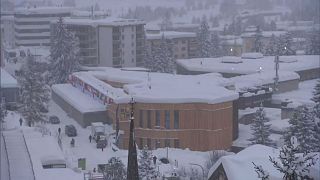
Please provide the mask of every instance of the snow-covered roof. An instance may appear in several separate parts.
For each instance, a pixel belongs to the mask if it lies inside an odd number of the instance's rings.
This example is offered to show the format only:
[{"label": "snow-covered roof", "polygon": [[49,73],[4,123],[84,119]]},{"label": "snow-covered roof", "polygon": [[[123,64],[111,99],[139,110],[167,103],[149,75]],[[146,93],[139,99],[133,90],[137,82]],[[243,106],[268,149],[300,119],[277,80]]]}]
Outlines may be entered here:
[{"label": "snow-covered roof", "polygon": [[8,73],[5,69],[1,68],[0,71],[1,69],[1,78],[0,76],[1,80],[0,80],[1,82],[1,88],[16,88],[18,87],[18,83],[16,79]]},{"label": "snow-covered roof", "polygon": [[[287,31],[263,31],[261,32],[263,37],[267,37],[268,38],[272,37],[273,34],[274,36],[278,37],[287,33]],[[242,37],[254,37],[256,34],[256,32],[244,32],[246,33],[242,33],[241,36]]]},{"label": "snow-covered roof", "polygon": [[[248,88],[252,87],[265,85],[274,83],[275,72],[269,71],[263,71],[259,73],[243,75],[230,78],[234,83],[235,81],[235,86],[237,90]],[[300,79],[300,77],[297,73],[289,71],[279,71],[279,82],[292,80],[299,79]]]},{"label": "snow-covered roof", "polygon": [[152,40],[157,39],[161,39],[163,35],[166,39],[185,38],[191,38],[196,37],[196,33],[189,32],[185,32],[169,31],[162,31],[159,33],[147,33],[146,35],[146,39]]},{"label": "snow-covered roof", "polygon": [[[274,65],[275,65],[274,61],[275,57],[273,56],[266,56],[259,59],[245,59],[240,57],[236,57],[244,62],[235,64],[236,63],[222,63],[222,58],[204,58],[184,59],[180,59],[176,60],[177,63],[186,69],[190,71],[211,72],[227,73],[242,74],[248,74],[257,73],[259,70],[267,72],[268,71],[274,72]],[[320,67],[319,55],[298,55],[296,56],[280,56],[280,71],[293,71],[297,72],[298,71],[312,69]],[[292,61],[289,63],[285,62],[291,60],[289,59],[297,61]]]},{"label": "snow-covered roof", "polygon": [[53,14],[70,13],[72,9],[73,8],[67,7],[35,7],[37,8],[31,7],[33,8],[19,8],[15,9],[15,13],[18,14]]},{"label": "snow-covered roof", "polygon": [[145,24],[145,21],[137,19],[128,19],[112,17],[107,17],[99,19],[81,18],[65,18],[64,21],[65,24],[82,25],[97,26],[101,25],[110,26],[117,26],[136,25],[141,25]]},{"label": "snow-covered roof", "polygon": [[58,84],[52,86],[52,91],[56,93],[78,110],[83,113],[87,112],[106,111],[106,106],[96,101],[91,97],[88,95],[84,94],[81,90],[76,88],[69,84]]},{"label": "snow-covered roof", "polygon": [[[269,156],[274,158],[278,158],[279,154],[279,150],[267,146],[261,145],[254,145],[245,149],[234,155],[230,155],[221,157],[214,165],[209,171],[208,178],[212,175],[214,171],[218,168],[221,163],[226,173],[227,178],[230,180],[238,180],[239,178],[249,180],[254,180],[258,179],[258,176],[254,169],[254,165],[251,163],[254,162],[257,166],[261,165],[264,170],[268,172],[270,176],[269,178],[273,180],[282,180],[283,176],[273,165],[269,160]],[[312,166],[310,170],[311,170],[310,175],[316,178],[314,179],[320,178],[320,176],[318,172],[320,163],[319,164],[319,160],[316,165]]]},{"label": "snow-covered roof", "polygon": [[[100,70],[98,71],[81,72],[82,77],[89,76],[91,80],[82,78],[86,83],[90,83],[91,86],[97,89],[104,87],[104,89],[99,90],[100,92],[117,94],[118,95],[113,97],[115,102],[120,103],[129,102],[132,96],[136,102],[147,103],[211,103],[209,104],[231,101],[238,98],[238,94],[225,88],[227,86],[231,85],[232,82],[218,74],[213,73],[209,74],[190,76],[192,75],[177,75],[162,73],[154,73],[131,71],[124,71],[119,69],[104,67],[106,68],[96,68]],[[123,89],[115,88],[102,81],[110,81],[125,84]],[[96,80],[92,80],[95,76]]]}]

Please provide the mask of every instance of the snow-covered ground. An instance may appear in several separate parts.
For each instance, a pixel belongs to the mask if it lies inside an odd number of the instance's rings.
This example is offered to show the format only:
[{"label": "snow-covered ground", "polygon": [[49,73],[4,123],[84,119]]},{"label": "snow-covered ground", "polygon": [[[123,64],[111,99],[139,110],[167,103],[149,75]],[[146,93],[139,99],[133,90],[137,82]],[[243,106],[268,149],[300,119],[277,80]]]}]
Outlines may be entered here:
[{"label": "snow-covered ground", "polygon": [[312,92],[318,80],[320,80],[320,79],[315,79],[311,80],[305,81],[299,83],[299,89],[297,90],[292,91],[278,94],[273,95],[272,99],[275,100],[281,100],[283,101],[288,100],[294,102],[292,103],[306,104],[310,104],[314,103],[311,100],[312,96]]}]

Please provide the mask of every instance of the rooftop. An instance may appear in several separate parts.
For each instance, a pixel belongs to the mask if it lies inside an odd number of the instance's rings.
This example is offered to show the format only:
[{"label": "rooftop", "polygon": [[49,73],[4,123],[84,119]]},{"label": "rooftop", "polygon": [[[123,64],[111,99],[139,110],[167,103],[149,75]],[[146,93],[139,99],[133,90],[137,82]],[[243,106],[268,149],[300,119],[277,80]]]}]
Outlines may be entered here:
[{"label": "rooftop", "polygon": [[18,87],[18,83],[16,79],[12,76],[5,70],[2,68],[0,69],[1,71],[1,88],[14,88]]},{"label": "rooftop", "polygon": [[[226,89],[225,87],[233,83],[232,82],[215,73],[191,76],[187,75],[177,75],[161,73],[153,73],[134,71],[124,71],[120,69],[110,68],[99,68],[95,71],[81,72],[81,79],[105,94],[111,95],[116,103],[130,102],[131,97],[134,97],[135,101],[143,103],[209,103],[209,104],[225,102],[234,100],[238,98],[238,94],[233,91]],[[113,87],[103,81],[115,82],[125,84],[122,89]],[[79,77],[79,73],[73,73],[78,77]]]},{"label": "rooftop", "polygon": [[101,25],[110,26],[116,26],[135,25],[142,25],[146,23],[142,20],[136,19],[127,19],[112,17],[106,17],[104,18],[99,19],[81,18],[65,18],[64,20],[65,24],[82,25],[97,26]]},{"label": "rooftop", "polygon": [[185,38],[195,37],[197,36],[196,33],[189,32],[185,32],[169,31],[162,31],[159,33],[147,33],[146,35],[146,39],[152,40],[155,39],[161,39],[163,35],[166,39]]},{"label": "rooftop", "polygon": [[[207,72],[223,73],[242,74],[251,74],[259,72],[257,71],[265,72],[270,71],[274,72],[274,65],[275,65],[274,61],[275,57],[273,56],[267,56],[257,59],[249,59],[238,57],[232,57],[233,60],[239,60],[234,63],[225,63],[221,62],[227,57],[213,58],[204,58],[184,59],[180,59],[176,61],[179,65],[190,71]],[[293,71],[297,72],[298,71],[312,69],[320,67],[319,55],[298,55],[296,56],[280,56],[280,71]]]},{"label": "rooftop", "polygon": [[18,14],[49,14],[53,14],[68,13],[72,11],[72,8],[68,7],[34,7],[36,8],[33,7],[29,8],[19,8],[15,9],[15,13]]}]

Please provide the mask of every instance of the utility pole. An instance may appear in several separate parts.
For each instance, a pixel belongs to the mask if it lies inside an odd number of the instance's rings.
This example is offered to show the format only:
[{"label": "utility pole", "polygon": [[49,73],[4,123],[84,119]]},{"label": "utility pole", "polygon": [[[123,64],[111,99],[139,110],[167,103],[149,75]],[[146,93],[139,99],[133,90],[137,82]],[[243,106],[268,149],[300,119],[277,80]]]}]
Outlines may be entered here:
[{"label": "utility pole", "polygon": [[135,102],[133,97],[129,103],[131,106],[130,125],[130,133],[129,142],[128,153],[128,157],[127,176],[127,180],[138,180],[139,178],[138,168],[137,155],[136,144],[134,134],[134,106]]},{"label": "utility pole", "polygon": [[279,75],[279,71],[278,73],[279,69],[279,50],[277,50],[275,57],[275,62],[274,60],[275,64],[275,67],[276,75],[274,79],[274,91],[278,91],[278,87]]}]

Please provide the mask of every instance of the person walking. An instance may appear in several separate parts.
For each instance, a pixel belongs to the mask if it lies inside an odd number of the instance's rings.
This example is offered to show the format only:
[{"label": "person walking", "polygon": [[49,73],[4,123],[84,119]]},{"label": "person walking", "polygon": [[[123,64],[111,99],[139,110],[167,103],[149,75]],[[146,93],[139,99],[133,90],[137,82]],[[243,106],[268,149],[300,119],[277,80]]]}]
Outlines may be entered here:
[{"label": "person walking", "polygon": [[61,133],[61,128],[59,126],[58,131],[59,137]]},{"label": "person walking", "polygon": [[75,147],[75,141],[73,137],[71,141],[71,146],[74,147]]},{"label": "person walking", "polygon": [[23,121],[21,117],[19,120],[20,126],[22,126]]},{"label": "person walking", "polygon": [[93,136],[89,135],[89,140],[91,144],[92,138],[92,137]]},{"label": "person walking", "polygon": [[153,162],[155,166],[156,164],[157,158],[154,154],[153,158]]}]

